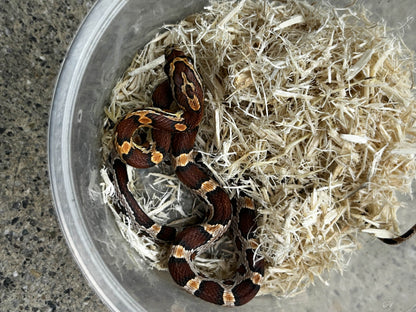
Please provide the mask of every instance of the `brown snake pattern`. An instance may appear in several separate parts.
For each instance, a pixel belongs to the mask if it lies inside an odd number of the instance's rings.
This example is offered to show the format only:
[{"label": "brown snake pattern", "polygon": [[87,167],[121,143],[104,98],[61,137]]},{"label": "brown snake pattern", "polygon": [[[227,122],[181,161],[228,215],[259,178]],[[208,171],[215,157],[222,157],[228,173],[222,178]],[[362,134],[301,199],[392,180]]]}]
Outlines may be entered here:
[{"label": "brown snake pattern", "polygon": [[[172,242],[171,254],[168,263],[169,272],[176,283],[195,296],[212,303],[227,306],[236,306],[244,304],[253,299],[259,290],[264,273],[264,260],[255,258],[255,251],[259,244],[254,234],[256,227],[256,213],[253,201],[244,195],[232,202],[224,189],[211,177],[207,174],[207,170],[202,164],[195,161],[194,144],[204,108],[204,96],[201,80],[193,65],[193,60],[175,47],[168,47],[165,52],[166,62],[164,69],[168,79],[156,88],[152,97],[154,106],[129,113],[116,125],[114,143],[118,156],[113,161],[113,181],[116,187],[118,201],[117,208],[124,214],[131,216],[146,233],[159,240]],[[147,168],[162,162],[169,151],[175,172],[180,181],[206,202],[209,210],[203,223],[190,226],[177,233],[176,228],[157,224],[142,211],[128,187],[126,164],[139,168]],[[238,253],[238,262],[234,278],[229,280],[219,280],[208,277],[198,271],[193,262],[196,255],[206,250],[229,230],[232,234],[235,246]],[[140,128],[151,128],[151,139],[140,135]],[[175,111],[171,111],[172,103],[178,107]]]},{"label": "brown snake pattern", "polygon": [[[116,187],[118,201],[117,207],[120,212],[133,218],[143,231],[158,240],[172,242],[172,247],[168,265],[169,271],[174,281],[190,293],[209,302],[226,306],[236,306],[244,304],[254,298],[260,288],[264,273],[264,259],[256,260],[255,253],[259,243],[254,234],[257,225],[255,208],[252,200],[244,195],[232,203],[222,187],[206,173],[206,168],[201,164],[196,162],[193,147],[204,109],[204,97],[201,79],[193,66],[193,60],[175,47],[168,47],[165,52],[166,63],[164,69],[168,79],[159,85],[152,95],[153,107],[137,110],[128,114],[116,125],[114,143],[118,157],[112,160],[112,180]],[[128,182],[126,164],[139,168],[148,168],[162,162],[169,152],[175,171],[180,181],[207,203],[209,210],[207,217],[203,223],[187,227],[178,233],[175,228],[158,224],[146,215],[140,207],[127,186]],[[197,270],[193,262],[194,257],[208,248],[231,229],[236,249],[240,252],[235,279],[222,281],[207,277]],[[399,237],[380,240],[387,244],[398,244],[408,239],[416,233],[416,224],[409,230]],[[138,132],[142,128],[150,128],[151,137],[144,137]],[[175,111],[170,109],[176,105]]]}]

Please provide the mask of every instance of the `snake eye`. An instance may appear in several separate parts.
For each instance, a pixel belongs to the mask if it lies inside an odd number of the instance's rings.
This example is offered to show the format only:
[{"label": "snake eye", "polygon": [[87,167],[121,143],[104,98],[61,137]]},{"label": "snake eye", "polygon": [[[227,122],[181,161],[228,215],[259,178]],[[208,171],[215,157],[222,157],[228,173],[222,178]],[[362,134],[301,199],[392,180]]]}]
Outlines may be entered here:
[{"label": "snake eye", "polygon": [[192,57],[188,56],[186,56],[187,59],[193,66],[194,62],[194,61]]}]

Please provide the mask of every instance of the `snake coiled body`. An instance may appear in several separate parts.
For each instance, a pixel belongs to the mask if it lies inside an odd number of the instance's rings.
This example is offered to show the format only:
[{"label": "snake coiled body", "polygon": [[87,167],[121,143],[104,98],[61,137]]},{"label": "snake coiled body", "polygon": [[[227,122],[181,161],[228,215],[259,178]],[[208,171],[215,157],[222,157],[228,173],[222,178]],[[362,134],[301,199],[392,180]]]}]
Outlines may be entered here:
[{"label": "snake coiled body", "polygon": [[[194,67],[193,60],[175,47],[168,47],[165,52],[166,63],[164,69],[168,79],[157,87],[152,95],[153,107],[137,110],[128,114],[116,125],[114,141],[115,149],[118,156],[112,160],[113,179],[116,189],[118,201],[116,207],[123,213],[131,216],[144,232],[159,240],[172,242],[171,254],[168,263],[169,271],[174,281],[190,293],[202,299],[215,304],[227,306],[236,306],[244,304],[254,298],[260,288],[264,272],[264,260],[255,258],[255,251],[259,244],[254,234],[257,226],[255,208],[252,200],[244,194],[232,203],[226,191],[208,174],[204,165],[195,161],[194,144],[204,109],[204,96],[201,79]],[[126,164],[138,168],[146,168],[156,165],[165,159],[169,152],[175,172],[180,181],[206,202],[209,211],[203,223],[187,227],[178,233],[175,228],[158,224],[146,215],[135,200],[127,185],[128,181]],[[229,280],[219,280],[207,277],[197,270],[193,262],[195,256],[208,248],[229,230],[232,232],[235,246],[238,251],[238,263],[234,278]],[[140,128],[150,128],[150,138],[140,133]],[[176,106],[176,110],[170,110]]]}]

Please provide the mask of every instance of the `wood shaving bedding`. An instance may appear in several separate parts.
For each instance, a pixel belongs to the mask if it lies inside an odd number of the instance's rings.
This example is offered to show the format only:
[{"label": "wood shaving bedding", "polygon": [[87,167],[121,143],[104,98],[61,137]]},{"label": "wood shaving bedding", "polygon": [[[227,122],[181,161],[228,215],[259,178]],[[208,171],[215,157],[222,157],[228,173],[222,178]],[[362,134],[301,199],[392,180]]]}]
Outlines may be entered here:
[{"label": "wood shaving bedding", "polygon": [[[258,234],[262,243],[257,253],[266,259],[266,273],[261,293],[283,296],[298,294],[317,278],[324,280],[323,273],[333,269],[342,270],[347,264],[352,252],[359,248],[358,234],[363,231],[383,238],[399,232],[396,210],[403,205],[396,196],[398,192],[411,195],[411,183],[416,172],[415,159],[415,100],[413,92],[414,55],[394,32],[388,32],[385,24],[371,21],[369,13],[360,7],[336,8],[326,3],[311,4],[305,1],[221,1],[215,0],[204,11],[188,17],[174,25],[169,25],[139,52],[113,91],[111,102],[105,109],[103,147],[105,160],[112,146],[113,125],[127,112],[151,105],[151,95],[155,87],[165,79],[163,50],[168,44],[176,43],[193,58],[205,85],[206,110],[198,135],[195,149],[201,153],[203,161],[232,197],[243,191],[254,199],[258,208],[259,220]],[[195,222],[195,217],[203,208],[178,181],[169,165],[163,164],[148,170],[130,170],[131,187],[143,209],[159,222],[183,226]],[[119,226],[126,238],[151,267],[166,270],[169,245],[156,243],[141,235],[132,221],[114,214]],[[232,261],[223,261],[234,257],[229,239],[224,237],[219,248],[203,255],[197,260],[202,270],[222,276],[232,271]],[[114,193],[105,166],[102,170],[104,198],[111,208]]]}]

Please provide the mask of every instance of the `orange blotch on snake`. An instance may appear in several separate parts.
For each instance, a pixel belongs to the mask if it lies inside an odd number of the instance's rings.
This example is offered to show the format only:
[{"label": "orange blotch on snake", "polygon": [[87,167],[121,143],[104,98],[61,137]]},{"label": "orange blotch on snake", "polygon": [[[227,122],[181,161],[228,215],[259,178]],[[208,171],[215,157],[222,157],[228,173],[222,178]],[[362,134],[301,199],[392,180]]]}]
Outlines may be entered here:
[{"label": "orange blotch on snake", "polygon": [[216,236],[216,233],[220,232],[223,228],[223,226],[219,224],[215,225],[211,225],[208,224],[204,225],[204,230],[210,234],[210,235],[215,236]]},{"label": "orange blotch on snake", "polygon": [[206,193],[210,192],[216,189],[217,185],[217,183],[212,180],[209,180],[207,181],[203,183],[202,182],[201,189]]},{"label": "orange blotch on snake", "polygon": [[175,246],[172,252],[172,255],[176,258],[184,258],[185,252],[185,248],[184,250],[183,246],[182,246],[179,245]]},{"label": "orange blotch on snake", "polygon": [[152,123],[152,119],[151,119],[146,116],[141,116],[139,119],[139,121],[141,124],[148,125]]},{"label": "orange blotch on snake", "polygon": [[253,275],[251,279],[254,284],[259,285],[261,284],[262,279],[262,275],[258,273],[253,273]]},{"label": "orange blotch on snake", "polygon": [[163,159],[163,154],[157,151],[155,151],[152,153],[151,160],[154,164],[156,164],[160,163]]},{"label": "orange blotch on snake", "polygon": [[224,291],[223,296],[224,305],[228,306],[233,305],[234,305],[235,299],[233,294],[229,291]]},{"label": "orange blotch on snake", "polygon": [[[181,91],[186,98],[187,100],[188,105],[193,111],[197,111],[201,108],[200,103],[198,99],[195,95],[196,88],[194,84],[190,81],[188,80],[185,72],[182,72],[181,74],[183,82],[182,86],[181,87]],[[195,72],[193,76],[196,76]]]},{"label": "orange blotch on snake", "polygon": [[181,132],[186,130],[187,128],[187,126],[183,124],[175,124],[175,126],[174,126],[177,131],[181,131]]},{"label": "orange blotch on snake", "polygon": [[254,250],[258,248],[259,245],[257,241],[252,239],[250,241],[249,239],[249,244],[250,248]]},{"label": "orange blotch on snake", "polygon": [[250,209],[255,209],[253,202],[250,198],[246,197],[244,199],[244,207]]},{"label": "orange blotch on snake", "polygon": [[198,111],[200,108],[201,107],[199,101],[197,97],[193,97],[192,99],[188,97],[188,104],[193,111]]},{"label": "orange blotch on snake", "polygon": [[117,149],[120,156],[124,154],[128,154],[130,150],[132,147],[131,143],[127,141],[124,141],[122,145],[120,147],[118,144]]},{"label": "orange blotch on snake", "polygon": [[161,228],[161,226],[157,224],[155,224],[151,226],[151,231],[156,235],[160,232]]},{"label": "orange blotch on snake", "polygon": [[188,281],[185,287],[187,288],[193,293],[198,290],[201,282],[200,279],[196,278],[195,278]]},{"label": "orange blotch on snake", "polygon": [[187,154],[182,154],[177,157],[176,157],[175,161],[175,165],[178,167],[183,167],[187,165],[189,161],[189,155]]}]

